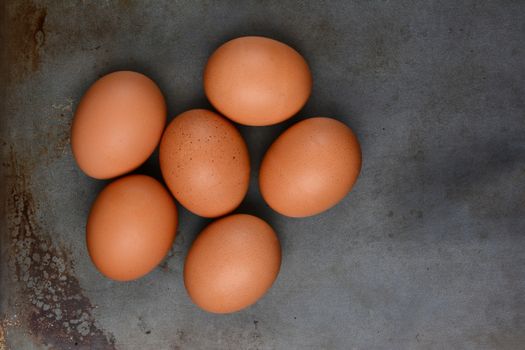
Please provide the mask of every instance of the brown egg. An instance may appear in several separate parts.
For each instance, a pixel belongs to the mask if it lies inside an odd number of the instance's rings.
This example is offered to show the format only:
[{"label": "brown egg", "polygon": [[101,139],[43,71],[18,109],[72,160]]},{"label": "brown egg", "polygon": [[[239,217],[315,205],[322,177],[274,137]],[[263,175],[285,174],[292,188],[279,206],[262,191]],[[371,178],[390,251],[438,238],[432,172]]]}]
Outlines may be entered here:
[{"label": "brown egg", "polygon": [[254,216],[242,214],[236,214],[215,221],[202,231],[193,244],[187,256],[184,268],[184,280],[187,291],[193,302],[206,311],[216,313],[229,313],[241,310],[253,304],[264,295],[274,282],[280,269],[281,255],[279,240],[272,228],[264,221]]},{"label": "brown egg", "polygon": [[203,109],[195,109],[183,113],[176,117],[168,126],[162,138],[160,146],[160,165],[163,177],[169,188],[178,201],[186,208],[195,214],[205,217],[216,217],[224,215],[232,211],[241,203],[248,189],[250,172],[250,162],[247,147],[240,133],[229,121],[217,114]]},{"label": "brown egg", "polygon": [[107,75],[96,81],[88,90],[82,98],[77,108],[72,126],[71,141],[73,154],[79,166],[87,175],[99,179],[106,179],[122,175],[140,166],[153,152],[159,141],[166,122],[166,106],[164,98],[158,86],[149,78],[139,73],[128,71],[119,71]]},{"label": "brown egg", "polygon": [[177,225],[177,210],[174,202],[168,191],[157,181],[149,176],[141,175],[131,175],[119,179],[109,184],[99,195],[93,205],[87,222],[87,245],[92,261],[101,273],[114,280],[125,281],[136,279],[148,273],[158,265],[168,252],[175,237]]},{"label": "brown egg", "polygon": [[216,50],[209,59],[204,72],[204,87],[206,95],[215,108],[223,114],[234,121],[244,125],[259,126],[275,124],[285,120],[297,113],[306,102],[311,92],[312,84],[312,78],[308,65],[302,56],[290,46],[269,38],[253,36],[248,36],[234,39],[225,43]]},{"label": "brown egg", "polygon": [[270,147],[264,157],[260,170],[259,182],[262,195],[268,205],[281,214],[292,217],[306,217],[320,213],[330,208],[342,200],[351,189],[357,179],[361,166],[361,152],[357,138],[346,125],[334,119],[317,117],[304,120],[287,129]]}]

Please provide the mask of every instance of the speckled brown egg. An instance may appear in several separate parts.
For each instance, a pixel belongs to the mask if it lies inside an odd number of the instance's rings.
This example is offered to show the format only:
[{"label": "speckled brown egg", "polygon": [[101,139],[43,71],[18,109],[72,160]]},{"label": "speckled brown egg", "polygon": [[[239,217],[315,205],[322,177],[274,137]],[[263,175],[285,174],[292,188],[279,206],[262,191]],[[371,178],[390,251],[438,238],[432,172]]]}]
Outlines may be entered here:
[{"label": "speckled brown egg", "polygon": [[160,146],[160,167],[166,183],[173,194],[180,203],[191,212],[204,217],[216,217],[224,215],[232,211],[241,203],[248,189],[250,172],[250,162],[247,147],[240,133],[230,122],[221,116],[208,110],[200,109],[195,109],[183,113],[176,117],[168,126],[162,138]]},{"label": "speckled brown egg", "polygon": [[292,217],[306,217],[320,213],[332,207],[344,198],[354,185],[361,169],[361,153],[359,143],[353,132],[344,124],[334,119],[318,117],[304,120],[292,126],[276,139],[265,154],[260,170],[259,183],[262,196],[271,208],[284,215]]},{"label": "speckled brown egg", "polygon": [[281,260],[281,252],[278,237],[270,226],[264,221],[254,216],[243,214],[236,214],[217,220],[204,229],[199,235],[191,247],[186,259],[184,269],[184,282],[188,293],[193,302],[206,311],[216,313],[229,313],[241,310],[253,304],[263,296],[273,284],[279,272]]},{"label": "speckled brown egg", "polygon": [[142,74],[130,71],[118,71],[100,78],[90,87],[82,98],[77,108],[72,126],[71,139],[72,151],[78,165],[87,175],[99,179],[107,179],[122,175],[140,166],[152,153],[160,140],[166,121],[166,106],[164,98],[158,86],[150,79]]},{"label": "speckled brown egg", "polygon": [[175,237],[177,225],[177,210],[174,202],[168,191],[157,181],[149,176],[141,175],[131,175],[116,180],[104,188],[95,201],[91,209],[87,224],[87,245],[90,257],[97,268],[102,274],[114,280],[125,281],[136,279],[148,273],[158,265],[168,252]]},{"label": "speckled brown egg", "polygon": [[312,79],[308,65],[304,58],[295,50],[286,44],[269,38],[256,36],[247,36],[231,40],[219,47],[210,57],[204,70],[204,87],[206,95],[215,108],[230,119],[243,125],[259,126],[275,124],[283,121],[294,115],[303,107],[311,93]]}]

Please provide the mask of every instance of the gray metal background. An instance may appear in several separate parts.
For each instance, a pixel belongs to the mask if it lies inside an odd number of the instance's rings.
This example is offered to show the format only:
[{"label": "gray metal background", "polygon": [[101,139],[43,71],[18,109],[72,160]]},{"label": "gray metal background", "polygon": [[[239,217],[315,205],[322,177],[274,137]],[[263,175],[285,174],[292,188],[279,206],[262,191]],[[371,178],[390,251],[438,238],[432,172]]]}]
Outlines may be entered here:
[{"label": "gray metal background", "polygon": [[[525,339],[525,1],[373,1],[293,2],[281,1],[186,1],[3,1],[2,22],[2,83],[1,148],[2,159],[1,274],[1,312],[0,349],[508,349],[524,349]],[[217,46],[231,38],[251,33],[280,39],[298,49],[308,60],[315,78],[312,97],[298,116],[280,126],[253,128],[239,127],[251,148],[253,175],[249,194],[238,212],[254,213],[269,221],[281,237],[283,253],[282,273],[269,293],[253,307],[235,314],[223,316],[208,314],[193,306],[185,292],[181,273],[187,249],[196,235],[207,222],[181,209],[178,235],[170,256],[148,276],[132,283],[116,283],[102,277],[91,264],[84,243],[85,219],[91,204],[104,182],[88,178],[75,166],[69,146],[69,129],[75,107],[83,93],[97,77],[117,69],[139,70],[156,80],[167,97],[170,118],[187,109],[208,106],[203,94],[201,76],[206,59]],[[340,118],[355,130],[362,144],[364,164],[358,184],[342,203],[324,214],[301,220],[285,218],[271,211],[261,200],[256,185],[258,167],[265,149],[283,129],[302,118],[319,115]],[[156,156],[138,171],[160,177]]]}]

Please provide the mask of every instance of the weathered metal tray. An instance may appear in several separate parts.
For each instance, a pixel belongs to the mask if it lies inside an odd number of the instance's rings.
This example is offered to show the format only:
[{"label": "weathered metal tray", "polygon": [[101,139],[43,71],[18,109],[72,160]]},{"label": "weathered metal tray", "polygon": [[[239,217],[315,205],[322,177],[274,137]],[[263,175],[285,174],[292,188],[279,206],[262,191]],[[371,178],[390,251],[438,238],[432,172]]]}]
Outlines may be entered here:
[{"label": "weathered metal tray", "polygon": [[[517,349],[525,347],[525,4],[521,1],[127,1],[2,1],[1,159],[0,349]],[[256,305],[236,314],[221,316],[204,313],[191,303],[184,290],[181,273],[187,248],[207,222],[180,208],[179,234],[169,256],[154,272],[134,283],[117,283],[102,277],[90,263],[84,241],[86,216],[94,198],[105,183],[88,178],[76,167],[69,146],[69,130],[75,107],[86,88],[99,76],[118,69],[138,70],[152,77],[163,89],[169,105],[169,119],[188,108],[210,107],[203,94],[201,74],[208,55],[222,42],[240,35],[265,35],[281,40],[298,49],[308,59],[314,75],[313,96],[298,116],[279,126],[241,129],[251,150],[253,175],[249,194],[238,211],[257,214],[272,223],[282,240],[283,258],[281,274],[271,291]],[[261,200],[257,187],[257,169],[266,148],[281,131],[299,119],[319,115],[336,117],[352,127],[362,143],[364,164],[360,179],[351,194],[335,208],[321,215],[301,220],[285,218],[271,211]],[[151,174],[160,179],[156,154],[136,172]]]}]

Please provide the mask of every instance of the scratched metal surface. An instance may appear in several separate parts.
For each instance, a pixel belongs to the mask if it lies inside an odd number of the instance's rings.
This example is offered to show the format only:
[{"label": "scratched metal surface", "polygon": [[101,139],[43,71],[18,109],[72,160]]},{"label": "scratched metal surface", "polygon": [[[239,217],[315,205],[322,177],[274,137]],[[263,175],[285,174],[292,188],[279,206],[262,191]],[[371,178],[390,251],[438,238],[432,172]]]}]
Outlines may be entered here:
[{"label": "scratched metal surface", "polygon": [[[525,1],[341,1],[327,2],[253,1],[241,2],[185,1],[2,1],[2,40],[1,189],[2,193],[1,240],[0,349],[504,349],[519,349],[525,342]],[[84,243],[85,219],[93,199],[105,183],[85,177],[73,163],[68,138],[72,116],[81,95],[95,78],[116,69],[135,69],[156,79],[167,97],[170,118],[188,108],[209,107],[202,93],[201,74],[207,56],[226,39],[249,34],[268,35],[293,45],[309,60],[314,76],[313,96],[297,117],[282,125],[263,128],[240,128],[252,152],[253,177],[249,195],[238,211],[254,213],[271,222],[280,236],[284,255],[281,273],[272,290],[255,306],[233,315],[220,316],[204,313],[190,303],[183,286],[181,272],[188,247],[206,222],[180,209],[180,228],[170,256],[148,276],[132,283],[118,283],[105,279],[91,266]],[[354,128],[362,144],[364,165],[360,179],[351,194],[334,209],[315,217],[295,221],[278,215],[262,203],[256,187],[257,168],[266,147],[290,123],[312,115],[334,116]],[[160,177],[155,155],[138,171]]]}]

